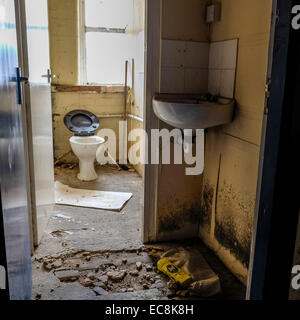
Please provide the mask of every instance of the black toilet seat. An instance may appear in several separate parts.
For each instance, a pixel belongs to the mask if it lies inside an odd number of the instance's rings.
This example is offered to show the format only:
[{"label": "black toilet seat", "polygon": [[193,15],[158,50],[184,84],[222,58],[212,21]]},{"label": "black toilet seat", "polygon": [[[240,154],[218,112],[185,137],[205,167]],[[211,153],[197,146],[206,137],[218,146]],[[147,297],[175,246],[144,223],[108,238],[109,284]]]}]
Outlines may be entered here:
[{"label": "black toilet seat", "polygon": [[99,128],[100,124],[99,119],[92,113],[88,111],[84,110],[74,110],[70,112],[64,117],[64,123],[65,125],[70,131],[75,133],[75,136],[93,136],[96,130]]}]

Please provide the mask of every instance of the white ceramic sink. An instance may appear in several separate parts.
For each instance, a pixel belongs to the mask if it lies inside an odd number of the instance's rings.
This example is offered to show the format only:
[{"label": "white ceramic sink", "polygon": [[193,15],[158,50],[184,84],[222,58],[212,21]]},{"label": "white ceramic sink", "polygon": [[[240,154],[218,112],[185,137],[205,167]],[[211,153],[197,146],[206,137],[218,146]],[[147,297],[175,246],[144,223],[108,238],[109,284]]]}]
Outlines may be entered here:
[{"label": "white ceramic sink", "polygon": [[194,95],[158,94],[153,99],[153,110],[157,117],[164,122],[176,128],[185,129],[204,129],[226,124],[232,122],[235,101],[233,99],[229,99],[218,97],[214,97],[211,99],[207,100],[208,96],[204,95]]}]

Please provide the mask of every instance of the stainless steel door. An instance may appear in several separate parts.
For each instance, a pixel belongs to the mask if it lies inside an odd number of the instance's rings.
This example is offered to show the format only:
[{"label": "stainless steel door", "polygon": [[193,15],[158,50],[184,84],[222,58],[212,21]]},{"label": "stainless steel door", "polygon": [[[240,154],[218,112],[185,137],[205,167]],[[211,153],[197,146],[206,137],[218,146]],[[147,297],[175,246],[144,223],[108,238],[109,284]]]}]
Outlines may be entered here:
[{"label": "stainless steel door", "polygon": [[38,245],[48,221],[49,213],[53,211],[51,206],[54,204],[54,169],[52,119],[51,88],[51,78],[49,48],[48,17],[48,13],[47,0],[20,0],[23,50],[23,62],[25,74],[30,78],[25,88],[26,93],[27,121],[28,119],[29,159],[30,163],[32,211],[33,219],[34,239],[34,244]]},{"label": "stainless steel door", "polygon": [[6,264],[6,270],[8,277],[8,286],[10,299],[31,299],[31,269],[30,246],[27,201],[27,191],[25,165],[24,144],[23,130],[22,125],[21,94],[20,89],[23,85],[18,86],[16,71],[18,67],[18,52],[14,1],[10,0],[0,0],[0,178],[2,209],[0,213],[3,220],[3,228],[0,232],[5,242]]}]

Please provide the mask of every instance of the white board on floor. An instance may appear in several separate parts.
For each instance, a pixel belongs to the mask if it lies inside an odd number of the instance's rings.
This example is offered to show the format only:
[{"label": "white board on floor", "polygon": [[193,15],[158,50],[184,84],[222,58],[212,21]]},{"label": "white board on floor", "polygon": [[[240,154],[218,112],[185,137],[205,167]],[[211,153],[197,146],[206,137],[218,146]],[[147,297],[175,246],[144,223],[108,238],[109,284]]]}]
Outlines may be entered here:
[{"label": "white board on floor", "polygon": [[72,188],[57,181],[56,180],[55,187],[55,199],[57,204],[84,207],[115,211],[121,211],[127,202],[133,195],[132,193],[100,191],[94,190],[78,189]]}]

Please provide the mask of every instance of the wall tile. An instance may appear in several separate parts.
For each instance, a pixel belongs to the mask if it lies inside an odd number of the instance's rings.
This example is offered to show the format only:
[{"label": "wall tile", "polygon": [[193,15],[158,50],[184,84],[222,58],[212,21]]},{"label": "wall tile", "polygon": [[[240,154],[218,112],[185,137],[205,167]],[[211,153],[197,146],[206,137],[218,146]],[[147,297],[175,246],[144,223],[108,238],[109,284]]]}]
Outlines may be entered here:
[{"label": "wall tile", "polygon": [[206,69],[208,68],[209,54],[209,43],[191,42],[187,42],[186,44],[185,65],[186,68],[199,68]]},{"label": "wall tile", "polygon": [[191,69],[185,69],[185,93],[207,93],[208,87],[208,69],[197,69],[193,68]]},{"label": "wall tile", "polygon": [[182,68],[178,68],[162,67],[161,72],[161,90],[159,90],[163,93],[183,93],[184,91],[184,69]]},{"label": "wall tile", "polygon": [[209,82],[208,86],[210,94],[219,95],[229,98],[233,98],[234,96],[235,81],[237,60],[237,55],[238,39],[223,41],[211,43],[210,47],[209,64]]},{"label": "wall tile", "polygon": [[216,95],[220,95],[221,77],[221,72],[223,72],[219,69],[211,69],[210,71],[209,69],[208,84],[208,92],[211,94]]},{"label": "wall tile", "polygon": [[235,73],[236,67],[238,39],[225,41],[215,42],[211,43],[184,41],[163,40],[162,45],[162,67],[161,92],[170,93],[202,93],[209,92],[215,95],[221,95],[229,98],[233,98],[235,81]]},{"label": "wall tile", "polygon": [[162,62],[161,60],[162,67],[183,67],[184,65],[185,58],[186,42],[182,41],[164,40],[162,42]]},{"label": "wall tile", "polygon": [[222,64],[222,69],[236,69],[237,57],[237,50],[238,40],[236,39],[232,40],[226,41],[223,42]]},{"label": "wall tile", "polygon": [[210,44],[209,59],[209,69],[222,69],[223,53],[223,42],[214,42]]},{"label": "wall tile", "polygon": [[220,91],[220,95],[227,98],[233,98],[234,96],[235,78],[235,69],[233,70],[222,70],[221,72]]}]

